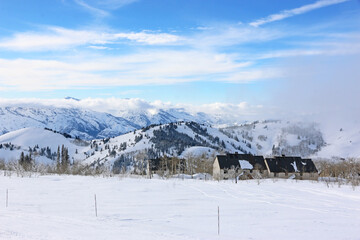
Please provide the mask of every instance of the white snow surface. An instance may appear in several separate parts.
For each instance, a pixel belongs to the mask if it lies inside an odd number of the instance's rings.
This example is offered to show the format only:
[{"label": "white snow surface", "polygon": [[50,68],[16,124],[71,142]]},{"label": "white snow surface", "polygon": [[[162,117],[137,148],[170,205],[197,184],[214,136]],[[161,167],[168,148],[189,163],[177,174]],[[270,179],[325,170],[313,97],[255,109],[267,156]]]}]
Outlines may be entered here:
[{"label": "white snow surface", "polygon": [[[293,166],[294,170],[294,172],[299,172],[297,168],[296,161],[294,161],[294,162],[290,164]],[[302,163],[303,165],[305,164],[303,163]]]},{"label": "white snow surface", "polygon": [[181,155],[180,157],[185,158],[186,158],[189,156],[200,157],[203,155],[205,155],[207,157],[213,157],[211,156],[217,154],[217,153],[214,149],[207,147],[197,146],[195,147],[190,147],[186,149],[185,150]]},{"label": "white snow surface", "polygon": [[239,162],[241,169],[253,169],[253,166],[246,160],[239,160]]},{"label": "white snow surface", "polygon": [[0,143],[7,143],[11,142],[11,143],[19,146],[23,146],[24,148],[33,147],[36,145],[39,145],[39,147],[46,147],[48,146],[53,149],[56,150],[59,145],[63,145],[68,146],[72,145],[70,142],[70,140],[61,135],[48,130],[37,128],[25,128],[11,132],[5,134],[0,136]]},{"label": "white snow surface", "polygon": [[331,157],[354,158],[360,158],[360,128],[356,126],[352,126],[341,130],[337,129],[336,130],[332,129],[331,130],[325,129],[324,132],[324,136],[327,144],[321,151],[316,154],[316,157],[322,157],[327,158]]},{"label": "white snow surface", "polygon": [[[359,239],[360,219],[360,189],[347,186],[328,188],[325,184],[317,182],[288,180],[264,180],[259,183],[255,180],[234,182],[230,181],[221,182],[187,179],[172,179],[166,180],[156,179],[112,178],[69,176],[43,176],[31,178],[5,177],[0,174],[0,233],[0,240],[51,240],[66,239],[70,240],[127,239],[167,240],[188,239],[262,239]],[[220,236],[217,232],[217,209],[219,205],[220,211]],[[9,206],[5,208],[5,194],[7,188],[9,193]],[[94,195],[96,193],[98,217],[95,216],[94,203]]]}]

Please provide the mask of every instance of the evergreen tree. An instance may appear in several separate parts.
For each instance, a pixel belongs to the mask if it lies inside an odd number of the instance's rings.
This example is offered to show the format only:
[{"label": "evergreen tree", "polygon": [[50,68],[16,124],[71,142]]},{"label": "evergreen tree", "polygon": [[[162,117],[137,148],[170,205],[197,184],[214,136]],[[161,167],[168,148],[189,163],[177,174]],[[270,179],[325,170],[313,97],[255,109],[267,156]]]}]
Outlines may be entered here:
[{"label": "evergreen tree", "polygon": [[57,171],[60,171],[60,163],[61,165],[60,158],[60,146],[58,146],[57,153],[56,165]]},{"label": "evergreen tree", "polygon": [[62,145],[61,152],[61,162],[62,172],[64,172],[69,168],[67,167],[71,164],[70,163],[68,152],[68,149]]},{"label": "evergreen tree", "polygon": [[25,159],[24,152],[21,152],[19,163],[21,165],[23,165],[25,161]]}]

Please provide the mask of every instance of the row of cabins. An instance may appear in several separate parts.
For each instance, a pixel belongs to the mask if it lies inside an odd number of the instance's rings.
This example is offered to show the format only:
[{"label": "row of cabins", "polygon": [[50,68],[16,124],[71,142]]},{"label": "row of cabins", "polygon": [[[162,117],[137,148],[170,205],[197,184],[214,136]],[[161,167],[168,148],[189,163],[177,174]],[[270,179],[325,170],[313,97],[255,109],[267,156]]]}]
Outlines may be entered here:
[{"label": "row of cabins", "polygon": [[291,177],[299,179],[315,180],[319,177],[318,172],[312,160],[310,159],[303,159],[300,157],[278,156],[271,158],[265,158],[262,156],[256,156],[248,154],[242,154],[234,153],[236,154],[217,155],[213,164],[213,178],[217,180],[224,179],[238,178],[241,179],[264,178],[272,178],[276,177],[281,178],[289,178]]},{"label": "row of cabins", "polygon": [[[315,180],[319,177],[318,172],[312,160],[310,159],[302,159],[301,157],[277,156],[270,158],[265,158],[262,156],[256,156],[249,154],[243,154],[233,153],[235,154],[217,155],[213,164],[213,178],[217,180],[228,179],[235,179],[272,178],[276,177],[279,178],[291,178]],[[176,159],[166,158],[164,159],[150,159],[147,163],[147,174],[149,175],[163,173],[166,171],[170,174],[185,173],[186,163],[185,159]]]}]

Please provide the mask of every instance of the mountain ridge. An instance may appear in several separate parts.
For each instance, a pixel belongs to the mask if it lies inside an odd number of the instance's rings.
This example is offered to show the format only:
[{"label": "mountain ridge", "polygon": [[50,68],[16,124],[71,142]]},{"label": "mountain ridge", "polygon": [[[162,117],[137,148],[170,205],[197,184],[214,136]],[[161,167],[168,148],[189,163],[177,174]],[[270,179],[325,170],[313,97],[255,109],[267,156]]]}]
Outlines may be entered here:
[{"label": "mountain ridge", "polygon": [[[254,123],[246,125],[222,129],[215,128],[208,124],[201,124],[194,122],[186,122],[185,121],[166,124],[155,124],[114,137],[86,141],[78,139],[70,138],[48,129],[26,128],[2,135],[0,141],[1,146],[0,151],[0,158],[14,157],[19,156],[21,152],[31,153],[39,158],[39,162],[54,163],[57,148],[63,145],[68,148],[71,161],[81,162],[86,165],[100,165],[121,166],[128,165],[139,159],[146,159],[164,156],[174,156],[184,158],[195,156],[206,156],[211,160],[216,154],[237,152],[268,156],[282,154],[284,150],[292,155],[298,155],[308,157],[319,152],[324,145],[320,132],[315,133],[312,125],[301,127],[287,122],[275,121],[267,121]],[[306,137],[315,135],[319,136],[319,141],[314,142],[312,138]],[[294,126],[301,139],[294,137]]]}]

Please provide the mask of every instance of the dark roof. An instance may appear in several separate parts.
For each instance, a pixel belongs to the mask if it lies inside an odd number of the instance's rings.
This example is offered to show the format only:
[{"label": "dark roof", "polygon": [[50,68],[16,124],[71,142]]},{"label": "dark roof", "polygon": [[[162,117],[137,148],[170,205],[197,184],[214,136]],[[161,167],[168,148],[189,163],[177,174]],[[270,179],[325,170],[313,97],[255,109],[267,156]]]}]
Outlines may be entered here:
[{"label": "dark roof", "polygon": [[225,155],[219,155],[217,156],[220,168],[221,169],[231,169],[232,167],[237,168],[241,168],[239,161],[239,160],[243,160],[247,161],[252,165],[254,170],[266,170],[266,165],[265,165],[263,156],[256,156],[249,154],[227,154]]},{"label": "dark roof", "polygon": [[273,158],[266,158],[267,163],[271,172],[279,173],[280,172],[317,172],[317,170],[312,160],[310,159],[302,159],[301,157],[277,156]]}]

